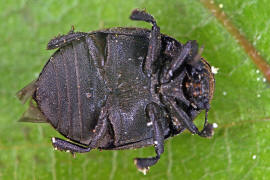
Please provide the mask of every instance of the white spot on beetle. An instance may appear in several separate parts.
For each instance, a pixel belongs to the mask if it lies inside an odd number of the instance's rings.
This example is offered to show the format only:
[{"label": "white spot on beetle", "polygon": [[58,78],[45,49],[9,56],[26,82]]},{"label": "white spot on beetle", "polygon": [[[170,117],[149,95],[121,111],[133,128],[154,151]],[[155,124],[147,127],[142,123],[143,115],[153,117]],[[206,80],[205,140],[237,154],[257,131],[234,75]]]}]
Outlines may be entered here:
[{"label": "white spot on beetle", "polygon": [[171,76],[172,78],[173,74],[172,70],[169,70],[168,74],[169,72],[169,76]]},{"label": "white spot on beetle", "polygon": [[155,143],[153,144],[158,145],[158,142],[156,141],[153,142]]},{"label": "white spot on beetle", "polygon": [[91,97],[91,93],[85,93],[87,98],[90,98]]},{"label": "white spot on beetle", "polygon": [[129,61],[133,60],[131,59],[133,58],[128,58]]},{"label": "white spot on beetle", "polygon": [[197,109],[197,106],[193,103],[191,103],[191,106],[196,109]]},{"label": "white spot on beetle", "polygon": [[138,168],[138,171],[143,173],[145,176],[147,173],[150,168],[148,167],[146,168]]},{"label": "white spot on beetle", "polygon": [[217,74],[219,69],[219,68],[212,66],[211,65],[211,70],[213,74]]},{"label": "white spot on beetle", "polygon": [[218,124],[217,123],[213,123],[213,128],[217,128],[218,126]]},{"label": "white spot on beetle", "polygon": [[67,153],[71,152],[69,151],[71,150],[66,150]]},{"label": "white spot on beetle", "polygon": [[141,56],[137,58],[140,60],[142,60],[145,59]]},{"label": "white spot on beetle", "polygon": [[148,122],[147,125],[148,127],[152,125],[152,122]]},{"label": "white spot on beetle", "polygon": [[52,139],[51,139],[54,144],[56,141],[54,136]]},{"label": "white spot on beetle", "polygon": [[120,88],[125,84],[123,83],[122,83],[118,85],[118,88]]},{"label": "white spot on beetle", "polygon": [[145,167],[142,171],[142,172],[145,176],[147,173],[147,169]]},{"label": "white spot on beetle", "polygon": [[56,146],[54,149],[54,150],[58,150]]}]

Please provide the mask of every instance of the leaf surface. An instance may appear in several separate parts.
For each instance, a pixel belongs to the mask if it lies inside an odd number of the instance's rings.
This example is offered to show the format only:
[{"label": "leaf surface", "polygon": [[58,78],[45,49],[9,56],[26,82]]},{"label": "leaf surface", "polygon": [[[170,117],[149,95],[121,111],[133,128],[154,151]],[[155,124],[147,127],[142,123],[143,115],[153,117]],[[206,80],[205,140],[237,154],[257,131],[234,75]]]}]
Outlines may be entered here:
[{"label": "leaf surface", "polygon": [[[145,0],[86,1],[52,1],[19,0],[2,2],[0,8],[0,106],[0,179],[7,179],[141,179],[268,179],[270,175],[270,149],[268,143],[270,139],[269,127],[270,113],[270,93],[269,86],[262,75],[242,48],[233,37],[201,2],[196,0],[166,1]],[[209,114],[209,121],[217,123],[218,127],[212,139],[205,139],[186,132],[166,142],[165,151],[158,164],[154,166],[146,176],[138,172],[133,164],[133,157],[142,157],[154,155],[154,148],[150,147],[136,150],[112,151],[104,151],[100,152],[96,150],[86,154],[78,154],[75,159],[67,153],[53,151],[50,141],[50,137],[55,136],[61,137],[53,128],[46,124],[36,124],[18,123],[17,121],[27,107],[21,105],[15,96],[17,91],[36,78],[53,51],[47,51],[46,46],[50,39],[59,34],[64,34],[68,32],[73,24],[78,31],[89,31],[118,26],[137,26],[151,28],[146,23],[130,21],[128,17],[133,8],[144,8],[155,16],[162,32],[171,36],[183,43],[191,39],[197,40],[204,48],[203,56],[214,66],[220,68],[216,77],[216,90]],[[260,54],[270,63],[270,36],[269,31],[270,25],[269,2],[256,0],[247,1],[217,0],[213,2],[226,13],[232,22],[240,31],[255,47]],[[203,116],[199,116],[196,122],[201,128],[203,121]]]}]

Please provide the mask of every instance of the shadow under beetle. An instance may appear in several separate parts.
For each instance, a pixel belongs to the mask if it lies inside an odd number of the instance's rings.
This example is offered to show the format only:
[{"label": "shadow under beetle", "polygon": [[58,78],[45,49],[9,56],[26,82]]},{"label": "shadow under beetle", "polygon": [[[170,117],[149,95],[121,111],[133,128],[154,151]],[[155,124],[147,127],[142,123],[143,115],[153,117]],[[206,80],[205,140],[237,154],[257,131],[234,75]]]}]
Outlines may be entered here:
[{"label": "shadow under beetle", "polygon": [[[109,150],[131,149],[154,145],[156,153],[156,157],[142,158],[135,158],[134,162],[139,170],[146,173],[152,165],[156,164],[164,150],[164,140],[178,134],[187,128],[191,133],[210,138],[213,134],[213,125],[207,122],[207,116],[214,90],[214,77],[209,64],[202,58],[196,41],[188,41],[185,45],[168,36],[160,33],[160,29],[152,16],[145,11],[135,10],[131,14],[130,19],[148,22],[152,24],[151,30],[139,28],[112,28],[88,33],[71,31],[66,35],[59,36],[51,40],[48,44],[47,49],[58,49],[50,58],[37,79],[21,90],[17,94],[22,103],[31,98],[29,107],[20,120],[26,122],[48,122],[60,133],[72,142],[67,141],[57,138],[52,138],[52,144],[55,149],[75,153],[83,153],[95,148]],[[192,121],[203,110],[205,110],[205,119],[204,128],[200,132]]]}]

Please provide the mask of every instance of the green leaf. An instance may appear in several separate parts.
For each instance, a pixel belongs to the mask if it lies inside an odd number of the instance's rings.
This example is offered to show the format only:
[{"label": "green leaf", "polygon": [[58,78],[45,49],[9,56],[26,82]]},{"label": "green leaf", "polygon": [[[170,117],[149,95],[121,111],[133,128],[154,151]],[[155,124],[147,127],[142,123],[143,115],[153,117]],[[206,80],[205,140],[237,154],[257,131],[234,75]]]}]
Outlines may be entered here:
[{"label": "green leaf", "polygon": [[[201,2],[197,0],[184,0],[178,1],[172,0],[160,1],[152,0],[146,1],[142,0],[88,1],[56,1],[50,0],[44,1],[28,0],[6,1],[1,3],[0,12],[0,119],[0,179],[117,179],[229,179],[268,179],[270,175],[270,149],[268,143],[270,139],[270,134],[268,130],[270,126],[270,90],[262,75],[242,48],[233,37]],[[203,56],[214,66],[220,68],[216,77],[216,90],[209,114],[209,121],[217,123],[218,127],[212,139],[205,139],[186,132],[165,142],[165,151],[158,164],[151,168],[150,172],[145,176],[137,171],[133,163],[133,158],[154,155],[154,148],[150,147],[136,150],[112,151],[100,151],[94,150],[86,154],[78,154],[75,159],[66,153],[53,151],[50,141],[50,137],[55,136],[61,137],[53,128],[46,124],[34,124],[16,122],[27,107],[20,104],[15,96],[16,92],[37,77],[42,68],[53,52],[46,50],[46,44],[54,36],[68,32],[73,24],[78,31],[89,31],[117,26],[138,26],[150,28],[146,23],[130,21],[128,17],[133,8],[144,8],[155,16],[162,32],[171,36],[182,42],[195,38],[204,48]],[[222,0],[215,0],[215,4],[221,8],[240,31],[255,47],[270,64],[269,33],[270,23],[269,2],[256,0],[248,1]],[[200,116],[195,122],[201,127],[204,116]]]}]

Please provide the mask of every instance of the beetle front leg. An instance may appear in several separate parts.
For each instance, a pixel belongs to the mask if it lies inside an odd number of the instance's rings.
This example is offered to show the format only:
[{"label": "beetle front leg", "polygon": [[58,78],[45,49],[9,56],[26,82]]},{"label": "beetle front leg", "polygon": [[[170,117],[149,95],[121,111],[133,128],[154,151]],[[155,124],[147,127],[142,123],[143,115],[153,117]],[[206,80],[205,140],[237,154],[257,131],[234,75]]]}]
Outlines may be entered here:
[{"label": "beetle front leg", "polygon": [[47,50],[49,50],[59,48],[64,46],[70,43],[75,40],[79,40],[87,34],[88,33],[78,32],[74,32],[74,27],[72,27],[71,31],[66,35],[61,35],[56,37],[49,41],[48,45],[47,46]]},{"label": "beetle front leg", "polygon": [[133,20],[137,20],[142,21],[149,22],[153,24],[152,29],[150,33],[149,43],[148,48],[148,50],[145,63],[144,66],[144,71],[147,75],[149,77],[154,73],[155,73],[154,63],[157,61],[160,53],[161,47],[161,40],[160,29],[157,25],[155,20],[154,17],[149,14],[145,11],[142,11],[135,9],[132,13],[130,17]]},{"label": "beetle front leg", "polygon": [[190,132],[194,134],[198,134],[200,133],[198,129],[195,125],[191,119],[181,108],[182,107],[177,106],[176,102],[175,102],[174,98],[168,97],[168,100],[169,102],[175,110],[180,117],[180,119],[185,126]]},{"label": "beetle front leg", "polygon": [[179,107],[177,105],[173,98],[168,98],[169,101],[172,106],[180,117],[180,118],[182,122],[189,131],[194,134],[197,134],[202,137],[208,137],[206,138],[212,137],[214,132],[213,129],[213,125],[207,122],[207,111],[206,111],[204,127],[203,128],[200,132],[193,122],[189,116]]},{"label": "beetle front leg", "polygon": [[208,109],[206,109],[205,116],[205,121],[203,129],[199,134],[201,137],[205,137],[209,138],[213,136],[214,134],[213,125],[209,123],[208,122]]},{"label": "beetle front leg", "polygon": [[150,166],[152,166],[157,163],[160,158],[160,156],[164,151],[164,135],[162,127],[159,120],[157,119],[161,118],[157,115],[159,114],[158,109],[158,105],[153,103],[151,104],[149,104],[146,110],[149,117],[152,123],[153,129],[153,138],[156,154],[156,156],[155,157],[145,158],[136,158],[135,157],[134,162],[139,171],[143,172],[144,174],[148,171]]},{"label": "beetle front leg", "polygon": [[192,54],[197,54],[198,45],[196,41],[188,41],[187,43],[183,45],[183,47],[179,50],[178,54],[174,56],[171,63],[167,69],[165,71],[163,76],[162,74],[162,80],[161,78],[162,83],[166,83],[167,82],[172,78],[175,71],[177,71],[184,62],[189,56],[195,56]]}]

